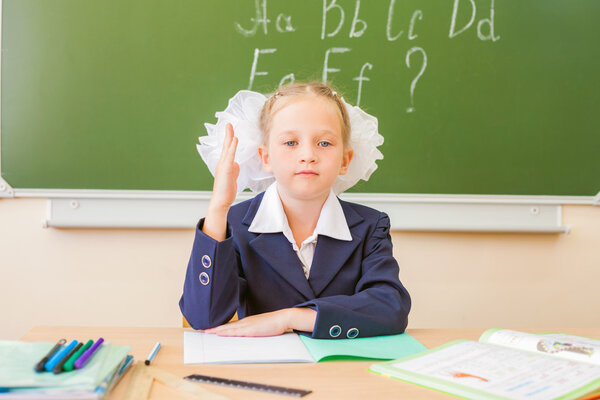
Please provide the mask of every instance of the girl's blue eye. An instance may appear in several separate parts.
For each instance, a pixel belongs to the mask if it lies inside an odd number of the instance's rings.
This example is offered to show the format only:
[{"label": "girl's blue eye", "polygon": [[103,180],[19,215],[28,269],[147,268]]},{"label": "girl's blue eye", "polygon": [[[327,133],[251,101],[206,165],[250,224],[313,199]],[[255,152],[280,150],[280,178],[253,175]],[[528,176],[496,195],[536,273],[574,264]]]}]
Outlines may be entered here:
[{"label": "girl's blue eye", "polygon": [[296,143],[296,141],[291,140],[289,141],[284,142],[284,145],[289,146],[294,146]]},{"label": "girl's blue eye", "polygon": [[323,147],[327,147],[331,145],[332,144],[326,141],[321,141],[320,143],[319,141],[319,146]]}]

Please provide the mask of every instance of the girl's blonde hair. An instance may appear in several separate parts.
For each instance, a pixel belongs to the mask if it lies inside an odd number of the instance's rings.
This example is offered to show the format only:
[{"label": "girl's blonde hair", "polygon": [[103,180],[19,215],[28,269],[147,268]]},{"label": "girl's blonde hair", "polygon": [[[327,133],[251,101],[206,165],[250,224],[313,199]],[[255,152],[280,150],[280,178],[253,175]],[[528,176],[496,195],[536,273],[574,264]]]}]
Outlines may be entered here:
[{"label": "girl's blonde hair", "polygon": [[350,148],[350,134],[351,128],[348,113],[344,104],[341,99],[340,95],[330,86],[324,83],[315,81],[306,83],[302,82],[288,84],[280,88],[269,97],[262,108],[259,119],[259,124],[262,134],[263,145],[267,143],[271,123],[276,113],[290,103],[299,96],[313,95],[331,101],[335,106],[340,122],[342,133],[344,148]]}]

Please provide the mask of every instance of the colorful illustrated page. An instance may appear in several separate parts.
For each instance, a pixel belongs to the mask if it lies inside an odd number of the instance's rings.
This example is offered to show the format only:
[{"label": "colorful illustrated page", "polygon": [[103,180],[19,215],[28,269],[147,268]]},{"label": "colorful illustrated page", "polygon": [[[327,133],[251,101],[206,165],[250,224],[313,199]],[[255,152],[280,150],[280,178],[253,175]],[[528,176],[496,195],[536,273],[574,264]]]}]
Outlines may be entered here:
[{"label": "colorful illustrated page", "polygon": [[393,367],[434,378],[447,382],[465,386],[499,396],[514,399],[547,399],[562,396],[596,380],[600,377],[600,366],[558,359],[547,356],[479,342],[464,341],[420,357],[393,364]]},{"label": "colorful illustrated page", "polygon": [[520,332],[509,330],[499,330],[494,332],[483,341],[504,346],[545,354],[576,361],[589,362],[600,366],[600,340],[591,339],[570,335],[566,335],[558,333],[554,334],[533,334]]}]

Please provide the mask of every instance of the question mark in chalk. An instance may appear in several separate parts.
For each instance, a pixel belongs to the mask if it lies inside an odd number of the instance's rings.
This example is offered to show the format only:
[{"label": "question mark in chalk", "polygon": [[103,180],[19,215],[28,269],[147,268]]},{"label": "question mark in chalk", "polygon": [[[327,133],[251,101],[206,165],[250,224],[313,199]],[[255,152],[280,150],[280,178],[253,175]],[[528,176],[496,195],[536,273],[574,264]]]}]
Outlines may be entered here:
[{"label": "question mark in chalk", "polygon": [[424,50],[420,47],[413,47],[407,52],[406,57],[406,64],[409,69],[410,67],[410,56],[415,52],[421,52],[423,56],[423,62],[420,70],[416,77],[412,80],[410,88],[410,106],[406,111],[410,113],[415,111],[414,102],[414,90],[416,86],[417,82],[423,74],[426,68],[427,64],[427,56]]}]

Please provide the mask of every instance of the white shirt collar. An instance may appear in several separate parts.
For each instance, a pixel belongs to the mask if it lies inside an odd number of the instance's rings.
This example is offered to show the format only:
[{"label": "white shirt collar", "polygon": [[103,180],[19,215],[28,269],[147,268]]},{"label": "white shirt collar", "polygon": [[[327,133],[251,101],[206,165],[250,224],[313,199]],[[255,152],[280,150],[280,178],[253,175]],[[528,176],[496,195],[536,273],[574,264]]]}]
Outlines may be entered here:
[{"label": "white shirt collar", "polygon": [[[295,245],[295,241],[291,232],[277,189],[277,183],[275,182],[269,186],[265,192],[261,203],[248,230],[255,233],[271,233],[282,232],[291,243]],[[332,189],[323,206],[315,229],[313,233],[305,242],[316,240],[318,235],[325,235],[340,240],[351,241],[352,237],[341,205]]]}]

